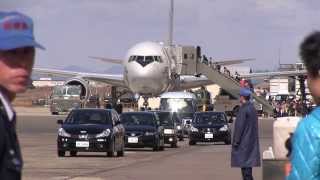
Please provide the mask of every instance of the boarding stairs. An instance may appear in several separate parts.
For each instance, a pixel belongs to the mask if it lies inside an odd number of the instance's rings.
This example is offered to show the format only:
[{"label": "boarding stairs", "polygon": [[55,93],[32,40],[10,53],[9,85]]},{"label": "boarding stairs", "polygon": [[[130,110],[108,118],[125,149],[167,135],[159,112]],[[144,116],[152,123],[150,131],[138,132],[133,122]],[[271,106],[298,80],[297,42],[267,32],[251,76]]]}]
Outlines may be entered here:
[{"label": "boarding stairs", "polygon": [[[237,98],[239,98],[240,84],[237,80],[230,76],[226,74],[222,73],[217,69],[216,69],[211,65],[207,63],[199,62],[197,64],[197,73],[199,73],[206,76],[208,79],[217,84],[223,89],[232,95]],[[255,101],[261,104],[262,104],[263,111],[268,113],[270,116],[273,112],[273,108],[265,98],[257,96],[254,92],[252,95]]]}]

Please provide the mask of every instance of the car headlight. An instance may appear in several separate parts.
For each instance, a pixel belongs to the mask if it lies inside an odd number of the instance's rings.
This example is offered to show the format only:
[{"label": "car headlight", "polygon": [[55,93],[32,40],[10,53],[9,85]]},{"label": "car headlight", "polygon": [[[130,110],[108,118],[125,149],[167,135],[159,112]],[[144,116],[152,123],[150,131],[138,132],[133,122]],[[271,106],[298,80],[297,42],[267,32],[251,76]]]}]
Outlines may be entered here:
[{"label": "car headlight", "polygon": [[197,132],[200,131],[196,128],[192,126],[191,126],[190,130],[192,131],[190,132]]},{"label": "car headlight", "polygon": [[179,124],[177,127],[178,130],[181,130],[181,126]]},{"label": "car headlight", "polygon": [[147,136],[151,136],[155,135],[155,132],[145,132],[146,137]]},{"label": "car headlight", "polygon": [[70,137],[72,136],[63,129],[64,128],[59,128],[58,133],[59,136],[64,137]]},{"label": "car headlight", "polygon": [[225,125],[218,130],[220,131],[227,131],[228,129],[228,127],[229,126]]},{"label": "car headlight", "polygon": [[164,134],[174,134],[174,130],[172,129],[164,129]]},{"label": "car headlight", "polygon": [[110,129],[107,129],[105,130],[101,133],[96,135],[96,138],[108,137],[109,136],[111,132]]}]

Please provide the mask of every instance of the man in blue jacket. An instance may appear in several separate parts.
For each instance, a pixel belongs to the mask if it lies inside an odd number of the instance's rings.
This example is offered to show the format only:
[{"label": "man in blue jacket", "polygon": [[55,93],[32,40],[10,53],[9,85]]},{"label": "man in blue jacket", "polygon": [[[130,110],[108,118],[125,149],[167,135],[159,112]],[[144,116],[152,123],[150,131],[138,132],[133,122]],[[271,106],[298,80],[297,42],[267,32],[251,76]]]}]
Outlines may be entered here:
[{"label": "man in blue jacket", "polygon": [[317,106],[313,111],[302,120],[300,122],[297,127],[292,139],[292,152],[290,156],[291,165],[292,165],[291,171],[287,179],[292,180],[320,180],[320,106],[319,108],[320,100],[320,32],[315,32],[305,38],[300,47],[300,54],[303,61],[306,67],[308,75],[308,86],[310,91]]},{"label": "man in blue jacket", "polygon": [[242,176],[244,180],[253,180],[252,171],[252,167],[256,167],[260,166],[260,152],[259,148],[258,125],[258,119],[257,115],[256,110],[250,100],[251,93],[250,89],[246,88],[242,88],[240,91],[240,103],[241,105],[238,113],[236,118],[234,130],[232,147],[231,158],[231,167],[241,167]]}]

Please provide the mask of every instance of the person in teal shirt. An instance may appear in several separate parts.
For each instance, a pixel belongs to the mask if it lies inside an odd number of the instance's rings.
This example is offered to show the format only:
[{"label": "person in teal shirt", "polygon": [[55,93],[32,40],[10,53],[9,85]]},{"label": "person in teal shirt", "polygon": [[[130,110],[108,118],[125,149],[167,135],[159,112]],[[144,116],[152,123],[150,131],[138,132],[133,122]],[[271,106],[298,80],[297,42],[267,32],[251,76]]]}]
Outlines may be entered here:
[{"label": "person in teal shirt", "polygon": [[307,36],[300,46],[300,54],[303,61],[305,65],[307,70],[307,74],[308,86],[310,91],[317,106],[313,110],[313,111],[300,121],[294,133],[292,140],[292,152],[290,156],[291,165],[291,169],[290,173],[287,178],[287,180],[320,180],[320,105],[319,107],[320,101],[320,32],[318,31]]}]

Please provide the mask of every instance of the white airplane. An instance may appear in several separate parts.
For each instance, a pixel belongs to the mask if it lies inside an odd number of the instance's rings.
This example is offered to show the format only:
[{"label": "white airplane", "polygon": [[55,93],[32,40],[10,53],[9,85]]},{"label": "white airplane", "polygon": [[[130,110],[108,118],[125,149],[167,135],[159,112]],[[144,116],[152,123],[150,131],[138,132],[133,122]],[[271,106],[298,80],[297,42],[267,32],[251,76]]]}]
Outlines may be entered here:
[{"label": "white airplane", "polygon": [[[124,73],[120,75],[103,74],[66,71],[54,69],[34,68],[33,71],[39,74],[46,74],[56,76],[61,76],[70,78],[64,83],[70,85],[81,85],[84,95],[87,91],[87,81],[94,81],[103,82],[115,86],[124,87],[134,93],[136,98],[140,96],[144,97],[146,103],[148,97],[158,96],[163,93],[169,91],[174,91],[192,88],[210,84],[214,84],[204,76],[195,77],[197,76],[191,75],[177,74],[177,63],[172,52],[173,45],[172,44],[173,20],[173,0],[171,0],[170,13],[169,36],[168,41],[166,44],[154,42],[142,42],[135,45],[129,49],[124,59],[114,59],[95,57],[90,57],[109,63],[123,64],[124,68]],[[238,64],[252,59],[240,59],[238,60],[215,62],[216,65],[227,66],[225,65]],[[194,57],[199,56],[194,53]]]}]

